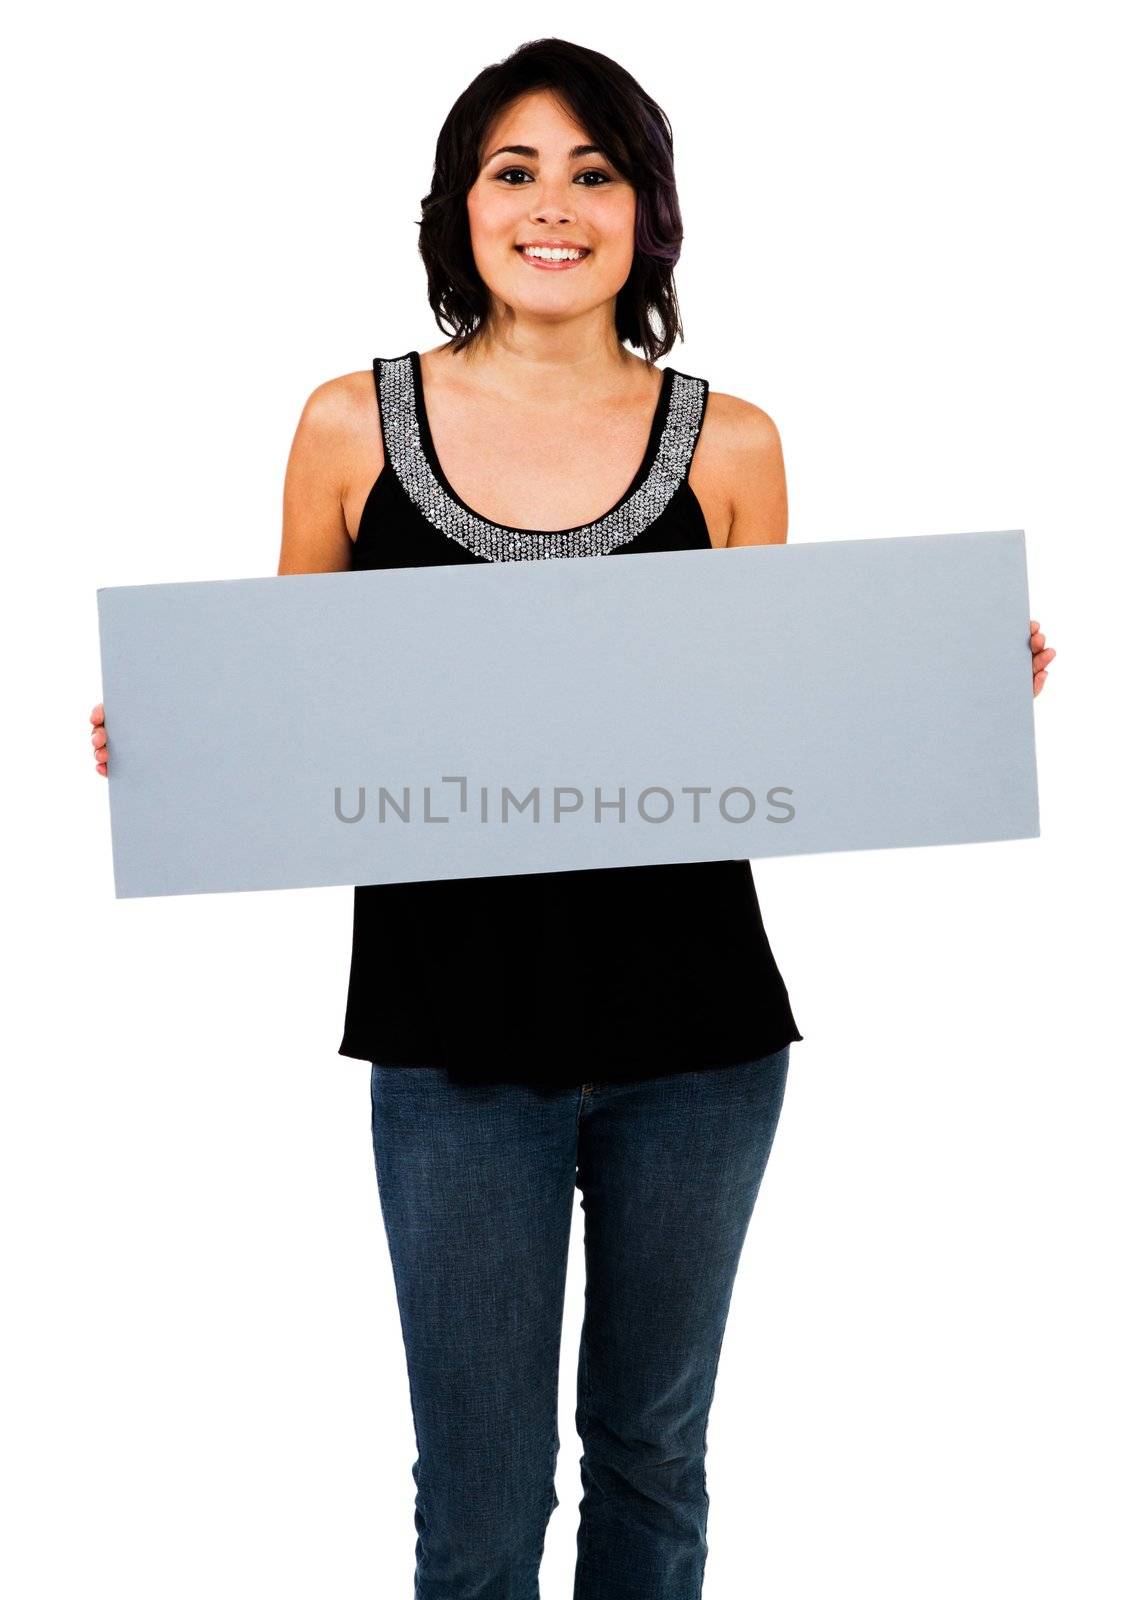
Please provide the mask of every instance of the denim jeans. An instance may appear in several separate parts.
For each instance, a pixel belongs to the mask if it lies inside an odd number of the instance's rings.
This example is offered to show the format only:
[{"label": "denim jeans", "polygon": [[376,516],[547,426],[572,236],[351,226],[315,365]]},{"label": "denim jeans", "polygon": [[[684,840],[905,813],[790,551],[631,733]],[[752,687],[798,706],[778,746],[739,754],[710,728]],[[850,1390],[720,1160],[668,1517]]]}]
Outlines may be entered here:
[{"label": "denim jeans", "polygon": [[788,1046],[755,1062],[565,1089],[454,1083],[441,1068],[371,1066],[372,1134],[378,1187],[403,1334],[417,1447],[415,1600],[539,1600],[538,1578],[548,1521],[554,1509],[560,1339],[574,1196],[578,1187],[584,1214],[585,1300],[577,1373],[576,1425],[583,1447],[574,1600],[693,1600],[700,1595],[707,1552],[706,1428],[734,1280],[783,1101],[790,1052]]}]

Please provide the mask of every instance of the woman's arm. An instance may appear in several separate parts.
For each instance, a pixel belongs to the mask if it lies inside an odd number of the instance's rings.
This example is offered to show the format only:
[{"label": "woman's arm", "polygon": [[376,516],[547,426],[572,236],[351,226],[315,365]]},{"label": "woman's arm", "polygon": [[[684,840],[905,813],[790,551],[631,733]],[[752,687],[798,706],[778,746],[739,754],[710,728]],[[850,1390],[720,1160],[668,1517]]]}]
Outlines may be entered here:
[{"label": "woman's arm", "polygon": [[[728,546],[786,542],[788,522],[786,485],[781,442],[773,420],[759,408],[729,395],[720,395],[721,433],[728,468],[728,493],[733,514]],[[1034,698],[1040,694],[1047,680],[1048,669],[1056,654],[1054,648],[1045,648],[1046,637],[1036,620],[1029,620],[1029,659],[1031,664]]]},{"label": "woman's arm", "polygon": [[305,402],[291,446],[283,488],[283,524],[277,576],[350,570],[353,545],[344,518],[343,501],[353,461],[354,406],[347,379],[332,379],[316,388]]},{"label": "woman's arm", "polygon": [[[304,406],[290,450],[283,491],[283,523],[278,575],[350,570],[352,546],[342,506],[349,482],[371,471],[368,459],[371,453],[370,405],[364,389],[369,385],[369,374],[354,374],[328,381],[312,392]],[[90,713],[92,753],[98,773],[106,777],[109,756],[104,704],[98,703]]]},{"label": "woman's arm", "polygon": [[754,404],[728,395],[720,395],[722,432],[727,465],[731,519],[728,547],[786,543],[788,529],[788,505],[783,453],[778,429],[769,415]]}]

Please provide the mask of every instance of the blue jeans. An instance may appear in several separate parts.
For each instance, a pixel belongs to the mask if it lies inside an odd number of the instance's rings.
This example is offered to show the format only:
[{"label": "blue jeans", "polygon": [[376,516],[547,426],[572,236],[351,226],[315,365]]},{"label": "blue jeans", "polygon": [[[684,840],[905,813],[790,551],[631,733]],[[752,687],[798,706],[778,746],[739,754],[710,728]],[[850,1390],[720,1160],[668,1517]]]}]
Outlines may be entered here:
[{"label": "blue jeans", "polygon": [[416,1600],[535,1600],[548,1520],[555,1508],[559,1352],[575,1187],[582,1192],[586,1281],[575,1420],[583,1446],[574,1600],[692,1600],[700,1595],[707,1552],[706,1434],[727,1315],[745,1235],[775,1134],[786,1084],[790,1046],[755,1062],[565,1089],[455,1083],[440,1068],[371,1066],[372,1133],[378,1188],[403,1332],[416,1438]]}]

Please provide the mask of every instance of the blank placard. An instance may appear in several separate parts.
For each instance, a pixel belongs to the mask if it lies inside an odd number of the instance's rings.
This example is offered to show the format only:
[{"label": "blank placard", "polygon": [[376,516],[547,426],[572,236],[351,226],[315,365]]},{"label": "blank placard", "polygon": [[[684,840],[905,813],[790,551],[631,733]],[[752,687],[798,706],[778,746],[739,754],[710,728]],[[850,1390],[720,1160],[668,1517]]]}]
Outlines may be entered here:
[{"label": "blank placard", "polygon": [[1039,835],[1025,539],[1020,530],[870,539],[103,588],[98,597],[115,890],[122,897],[353,884],[1001,840]]}]

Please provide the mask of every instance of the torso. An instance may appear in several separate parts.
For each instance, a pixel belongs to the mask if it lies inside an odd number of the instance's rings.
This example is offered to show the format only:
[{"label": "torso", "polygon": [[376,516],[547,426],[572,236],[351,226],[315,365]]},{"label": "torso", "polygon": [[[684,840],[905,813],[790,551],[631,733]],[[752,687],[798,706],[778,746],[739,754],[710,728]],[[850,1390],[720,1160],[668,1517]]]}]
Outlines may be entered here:
[{"label": "torso", "polygon": [[[351,969],[341,1053],[384,1064],[454,1067],[473,1081],[604,1078],[717,1065],[765,1056],[799,1035],[764,931],[748,860],[734,859],[537,871],[462,878],[356,884]],[[714,464],[724,459],[723,481],[737,480],[735,410],[746,405],[725,395],[710,429],[708,381],[674,367],[633,366],[615,398],[588,397],[583,408],[499,404],[415,351],[374,361],[374,370],[336,381],[355,448],[344,494],[352,572],[366,574],[487,562],[648,555],[727,546],[731,509]],[[613,934],[608,968],[585,985],[573,955],[606,929]],[[736,975],[733,983],[713,982],[717,966]]]},{"label": "torso", "polygon": [[[635,356],[633,380],[619,399],[560,416],[549,406],[520,420],[512,437],[509,404],[490,401],[484,392],[469,387],[452,364],[459,360],[440,347],[420,355],[430,427],[442,468],[459,496],[483,516],[516,528],[563,529],[595,520],[624,493],[644,452],[662,376]],[[365,504],[385,462],[376,397],[368,369],[336,381],[347,385],[349,419],[346,482],[342,503],[349,538],[357,539]],[[687,480],[702,509],[713,548],[726,547],[732,522],[731,499],[720,463],[721,396],[712,393]],[[533,506],[533,522],[525,513]]]}]

